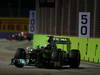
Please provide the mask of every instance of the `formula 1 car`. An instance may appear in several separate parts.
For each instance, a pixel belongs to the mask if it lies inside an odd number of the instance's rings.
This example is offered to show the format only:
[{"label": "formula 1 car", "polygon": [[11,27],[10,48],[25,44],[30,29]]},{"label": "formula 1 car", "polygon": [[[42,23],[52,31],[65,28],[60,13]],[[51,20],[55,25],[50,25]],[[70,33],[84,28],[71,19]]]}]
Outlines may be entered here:
[{"label": "formula 1 car", "polygon": [[9,40],[16,40],[21,41],[26,40],[30,41],[34,38],[32,38],[31,34],[27,33],[28,34],[23,34],[20,32],[16,33],[14,33],[9,35],[6,39]]},{"label": "formula 1 car", "polygon": [[[51,36],[49,36],[48,42],[47,46],[35,49],[32,49],[28,50],[28,51],[22,48],[18,48],[14,57],[12,58],[11,63],[17,67],[21,68],[25,66],[26,65],[32,65],[32,64],[38,67],[42,67],[51,68],[55,67],[56,68],[68,65],[72,68],[78,68],[80,64],[80,51],[76,49],[71,49],[71,42],[69,38],[63,38]],[[67,50],[65,51],[61,49],[57,48],[57,44],[66,45]]]}]

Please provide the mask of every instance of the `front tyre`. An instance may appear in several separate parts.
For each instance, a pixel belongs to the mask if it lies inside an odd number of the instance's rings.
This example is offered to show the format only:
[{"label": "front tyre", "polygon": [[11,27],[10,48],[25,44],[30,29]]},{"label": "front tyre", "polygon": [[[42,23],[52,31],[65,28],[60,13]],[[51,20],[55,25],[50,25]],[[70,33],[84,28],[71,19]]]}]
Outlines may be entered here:
[{"label": "front tyre", "polygon": [[18,59],[26,59],[26,53],[24,49],[23,48],[19,48],[16,50],[15,57],[13,58]]},{"label": "front tyre", "polygon": [[25,59],[15,59],[14,65],[19,68],[23,68],[25,64],[26,64]]},{"label": "front tyre", "polygon": [[26,53],[24,49],[22,48],[18,48],[16,52],[13,60],[13,64],[17,67],[21,68],[24,67],[24,66],[26,63],[25,59],[26,61]]}]

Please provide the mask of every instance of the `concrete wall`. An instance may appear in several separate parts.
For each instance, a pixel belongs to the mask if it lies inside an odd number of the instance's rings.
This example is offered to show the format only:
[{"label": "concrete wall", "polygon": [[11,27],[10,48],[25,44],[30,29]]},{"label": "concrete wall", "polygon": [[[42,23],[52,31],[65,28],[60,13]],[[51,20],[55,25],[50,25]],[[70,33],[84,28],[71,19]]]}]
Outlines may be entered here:
[{"label": "concrete wall", "polygon": [[[37,4],[36,4],[37,20],[37,33],[42,34],[60,35],[74,36],[78,36],[79,32],[78,34],[78,30],[79,24],[78,26],[79,20],[79,12],[90,12],[90,37],[100,37],[100,11],[99,12],[100,8],[100,0],[90,0],[92,1],[88,0],[36,0]],[[41,6],[42,5],[44,6]]]}]

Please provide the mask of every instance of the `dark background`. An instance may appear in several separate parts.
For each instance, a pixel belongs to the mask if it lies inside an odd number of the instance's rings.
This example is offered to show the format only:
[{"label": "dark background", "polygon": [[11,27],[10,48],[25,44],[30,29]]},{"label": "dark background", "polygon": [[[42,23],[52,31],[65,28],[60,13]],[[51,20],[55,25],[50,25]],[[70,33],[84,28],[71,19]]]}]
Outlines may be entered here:
[{"label": "dark background", "polygon": [[32,10],[33,9],[34,11],[35,7],[35,0],[0,0],[0,17],[28,17],[29,15],[29,10]]}]

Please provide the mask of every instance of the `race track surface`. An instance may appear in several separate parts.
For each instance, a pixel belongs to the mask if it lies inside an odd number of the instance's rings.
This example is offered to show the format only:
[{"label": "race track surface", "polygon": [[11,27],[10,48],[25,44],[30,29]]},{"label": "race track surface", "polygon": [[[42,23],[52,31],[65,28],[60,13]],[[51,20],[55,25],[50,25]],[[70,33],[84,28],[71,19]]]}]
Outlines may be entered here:
[{"label": "race track surface", "polygon": [[81,64],[79,68],[78,69],[74,69],[70,68],[67,66],[63,68],[57,69],[52,69],[38,68],[34,66],[26,66],[23,68],[17,68],[13,65],[10,65],[10,61],[14,54],[17,48],[26,48],[28,46],[32,47],[32,41],[28,42],[30,41],[14,41],[16,40],[11,41],[3,39],[1,40],[0,41],[0,75],[100,75],[100,64],[92,63],[85,62],[81,61]]}]

